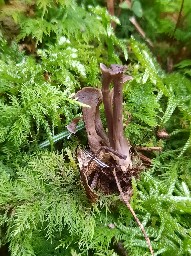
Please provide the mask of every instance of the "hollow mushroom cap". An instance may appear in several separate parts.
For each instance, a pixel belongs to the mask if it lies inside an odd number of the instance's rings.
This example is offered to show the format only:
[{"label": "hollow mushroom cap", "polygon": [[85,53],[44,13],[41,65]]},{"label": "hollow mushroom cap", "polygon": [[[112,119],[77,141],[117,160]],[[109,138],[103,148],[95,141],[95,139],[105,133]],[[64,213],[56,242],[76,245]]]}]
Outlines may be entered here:
[{"label": "hollow mushroom cap", "polygon": [[92,106],[90,107],[96,106],[100,104],[102,100],[102,94],[100,89],[89,87],[84,87],[84,88],[76,93],[75,97],[78,101],[87,105]]},{"label": "hollow mushroom cap", "polygon": [[124,84],[126,82],[133,79],[132,76],[125,75],[124,73],[127,68],[126,66],[115,64],[111,64],[109,68],[107,67],[102,63],[100,63],[100,68],[103,74],[108,74],[113,78],[117,75],[122,75],[122,80]]}]

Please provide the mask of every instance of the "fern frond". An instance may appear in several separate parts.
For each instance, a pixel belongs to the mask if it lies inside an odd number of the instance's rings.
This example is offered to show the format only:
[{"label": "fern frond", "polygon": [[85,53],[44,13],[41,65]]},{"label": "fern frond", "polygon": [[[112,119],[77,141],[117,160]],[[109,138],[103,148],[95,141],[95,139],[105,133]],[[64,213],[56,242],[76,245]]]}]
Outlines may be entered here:
[{"label": "fern frond", "polygon": [[164,124],[170,119],[178,104],[176,99],[173,97],[169,97],[166,109],[164,114],[162,118],[162,123]]},{"label": "fern frond", "polygon": [[131,36],[130,43],[130,44],[135,55],[138,60],[148,73],[149,75],[149,77],[152,83],[157,86],[158,89],[166,96],[170,95],[164,83],[162,78],[164,77],[162,70],[160,69],[158,64],[157,63],[151,55],[146,45],[142,44],[138,42],[132,37]]},{"label": "fern frond", "polygon": [[178,157],[181,157],[185,152],[187,150],[190,148],[191,148],[191,132],[190,130],[190,134],[189,138],[184,146],[181,151],[181,152]]}]

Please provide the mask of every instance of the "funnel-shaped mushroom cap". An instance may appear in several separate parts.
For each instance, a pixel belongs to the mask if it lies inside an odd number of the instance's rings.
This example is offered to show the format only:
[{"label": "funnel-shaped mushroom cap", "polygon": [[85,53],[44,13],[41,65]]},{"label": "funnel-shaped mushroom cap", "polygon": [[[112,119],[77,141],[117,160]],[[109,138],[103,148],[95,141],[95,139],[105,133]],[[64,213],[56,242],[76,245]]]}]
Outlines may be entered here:
[{"label": "funnel-shaped mushroom cap", "polygon": [[119,74],[120,73],[124,73],[124,72],[126,69],[126,67],[121,65],[113,64],[109,67],[111,68],[107,68],[103,63],[100,63],[100,68],[103,73],[109,73],[111,75]]},{"label": "funnel-shaped mushroom cap", "polygon": [[88,87],[86,87],[76,93],[75,97],[79,102],[83,103],[92,107],[92,106],[96,106],[101,103],[102,99],[102,95],[101,90],[94,88]]},{"label": "funnel-shaped mushroom cap", "polygon": [[124,83],[128,81],[133,79],[132,76],[125,75],[124,73],[126,70],[127,69],[126,66],[114,64],[111,64],[109,68],[108,68],[102,63],[100,63],[100,68],[103,74],[109,74],[111,78],[112,76],[113,78],[117,75],[120,75],[121,73],[123,82]]}]

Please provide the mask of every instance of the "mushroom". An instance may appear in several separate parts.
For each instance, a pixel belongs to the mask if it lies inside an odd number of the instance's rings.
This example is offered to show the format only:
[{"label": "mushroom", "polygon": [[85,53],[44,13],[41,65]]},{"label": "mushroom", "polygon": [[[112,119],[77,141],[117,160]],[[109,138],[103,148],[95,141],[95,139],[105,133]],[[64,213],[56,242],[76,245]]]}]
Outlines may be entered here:
[{"label": "mushroom", "polygon": [[102,89],[103,101],[105,112],[106,119],[108,131],[108,136],[110,144],[110,147],[114,148],[114,144],[113,129],[113,114],[112,107],[113,91],[110,91],[110,84],[112,81],[112,77],[110,73],[110,69],[108,69],[105,65],[101,63],[100,66],[102,73]]},{"label": "mushroom", "polygon": [[[124,82],[132,79],[132,77],[124,75],[125,67],[121,65],[112,65],[109,69],[103,64],[99,64],[102,72],[102,86],[103,100],[108,128],[108,134],[110,146],[120,154],[126,156],[126,159],[118,158],[115,155],[115,158],[118,163],[123,171],[125,171],[132,166],[132,163],[130,155],[130,146],[127,140],[124,135],[123,130],[123,115],[122,113],[123,93],[122,91]],[[114,87],[113,92],[113,98],[112,93],[109,88],[111,82],[113,82]]]},{"label": "mushroom", "polygon": [[85,104],[90,106],[90,108],[86,107],[82,107],[83,117],[84,122],[87,133],[89,145],[92,152],[96,153],[100,149],[102,145],[108,145],[108,139],[103,128],[103,126],[100,118],[99,109],[99,105],[101,104],[102,100],[102,94],[100,89],[98,89],[90,87],[84,87],[83,89],[77,92],[75,96],[78,101]]}]

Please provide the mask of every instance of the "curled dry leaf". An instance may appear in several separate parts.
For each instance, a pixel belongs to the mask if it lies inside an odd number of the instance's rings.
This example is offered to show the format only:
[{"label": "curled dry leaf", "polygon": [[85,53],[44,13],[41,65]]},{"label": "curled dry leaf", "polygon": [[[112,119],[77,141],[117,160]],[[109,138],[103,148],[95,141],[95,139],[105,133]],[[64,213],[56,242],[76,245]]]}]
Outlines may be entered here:
[{"label": "curled dry leaf", "polygon": [[75,118],[66,126],[68,131],[74,134],[76,133],[76,127],[78,123],[82,118],[83,117],[77,117]]}]

